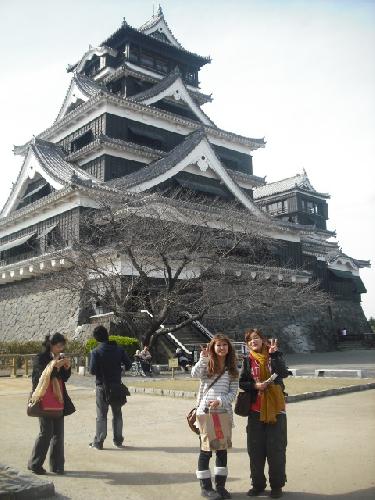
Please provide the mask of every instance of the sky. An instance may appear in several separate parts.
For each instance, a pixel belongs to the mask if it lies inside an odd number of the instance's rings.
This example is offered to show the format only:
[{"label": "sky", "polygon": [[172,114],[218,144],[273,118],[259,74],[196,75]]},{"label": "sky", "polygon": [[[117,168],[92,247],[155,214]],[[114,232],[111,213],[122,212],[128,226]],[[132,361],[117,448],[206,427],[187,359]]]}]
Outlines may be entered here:
[{"label": "sky", "polygon": [[[330,193],[328,228],[337,232],[337,240],[345,253],[355,258],[375,261],[375,177],[374,173],[375,141],[375,0],[214,0],[163,0],[162,7],[168,24],[184,48],[212,58],[212,63],[204,67],[200,74],[202,92],[213,93],[214,102],[204,105],[204,110],[220,128],[255,138],[266,137],[266,148],[253,153],[254,175],[267,176],[268,182],[295,175],[305,169],[313,185],[318,191]],[[57,0],[0,0],[0,45],[3,49],[1,57],[0,108],[2,113],[0,141],[0,207],[4,204],[22,163],[12,152],[13,145],[22,144],[51,125],[63,101],[71,76],[66,71],[66,66],[79,60],[90,45],[97,46],[121,25],[123,17],[131,26],[138,27],[151,17],[159,3],[146,0]],[[375,317],[375,268],[361,270],[361,275],[368,292],[362,296],[365,315]]]}]

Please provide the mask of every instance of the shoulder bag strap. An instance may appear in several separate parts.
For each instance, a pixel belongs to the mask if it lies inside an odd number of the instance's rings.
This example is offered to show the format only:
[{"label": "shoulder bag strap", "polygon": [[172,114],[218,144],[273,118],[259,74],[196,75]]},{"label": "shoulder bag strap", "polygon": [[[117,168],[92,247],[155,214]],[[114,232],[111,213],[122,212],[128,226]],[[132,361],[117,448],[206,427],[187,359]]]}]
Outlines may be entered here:
[{"label": "shoulder bag strap", "polygon": [[202,398],[216,383],[222,376],[225,372],[225,369],[223,372],[219,374],[207,388],[202,394],[202,396],[199,401],[198,406]]}]

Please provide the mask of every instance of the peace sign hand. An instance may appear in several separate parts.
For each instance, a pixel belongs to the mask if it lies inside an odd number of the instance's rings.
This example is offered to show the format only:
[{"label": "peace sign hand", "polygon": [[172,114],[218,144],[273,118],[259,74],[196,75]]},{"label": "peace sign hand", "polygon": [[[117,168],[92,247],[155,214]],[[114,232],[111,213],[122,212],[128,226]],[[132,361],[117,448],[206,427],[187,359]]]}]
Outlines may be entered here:
[{"label": "peace sign hand", "polygon": [[201,358],[206,357],[208,357],[208,346],[206,345],[201,345],[200,348],[201,346],[201,351],[200,356]]},{"label": "peace sign hand", "polygon": [[270,339],[269,350],[269,354],[270,354],[274,353],[278,351],[278,342],[276,338],[274,339]]}]

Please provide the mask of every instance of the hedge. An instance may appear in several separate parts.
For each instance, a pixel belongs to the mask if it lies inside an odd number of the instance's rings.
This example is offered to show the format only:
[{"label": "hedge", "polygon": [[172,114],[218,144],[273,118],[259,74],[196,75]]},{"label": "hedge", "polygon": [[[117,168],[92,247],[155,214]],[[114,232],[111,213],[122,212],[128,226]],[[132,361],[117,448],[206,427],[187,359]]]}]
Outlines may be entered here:
[{"label": "hedge", "polygon": [[[27,341],[23,342],[17,341],[12,341],[8,342],[2,341],[0,343],[0,353],[7,354],[35,354],[43,351],[42,340],[37,341]],[[82,342],[78,341],[71,341],[67,340],[66,351],[71,354],[84,355],[86,351],[85,346]]]},{"label": "hedge", "polygon": [[[140,349],[139,341],[134,338],[123,336],[112,335],[108,337],[110,341],[114,341],[120,346],[124,348],[124,349],[131,358],[133,357],[137,349]],[[85,351],[87,355],[99,344],[96,340],[92,338],[87,341],[85,345]]]}]

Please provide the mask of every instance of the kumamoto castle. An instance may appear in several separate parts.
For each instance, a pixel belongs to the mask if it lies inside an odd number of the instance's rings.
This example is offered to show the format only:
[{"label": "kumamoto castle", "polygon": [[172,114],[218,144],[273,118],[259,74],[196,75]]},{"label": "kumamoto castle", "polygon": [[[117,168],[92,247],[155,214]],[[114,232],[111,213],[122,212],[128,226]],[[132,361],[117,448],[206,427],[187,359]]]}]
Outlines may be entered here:
[{"label": "kumamoto castle", "polygon": [[[289,267],[288,279],[291,284],[317,279],[332,298],[330,305],[322,307],[320,316],[292,316],[287,309],[272,330],[287,344],[290,337],[300,339],[301,350],[330,349],[339,329],[345,328],[352,335],[366,332],[369,328],[361,306],[361,294],[367,292],[358,271],[371,263],[345,255],[334,239],[335,233],[327,229],[329,195],[315,188],[304,171],[276,182],[266,183],[264,177],[253,174],[253,157],[266,145],[263,139],[249,138],[218,128],[201,107],[212,98],[199,90],[199,71],[211,59],[188,51],[175,39],[161,8],[141,28],[134,28],[124,20],[119,28],[97,47],[92,47],[74,64],[67,69],[72,79],[53,124],[13,150],[24,158],[22,167],[0,215],[0,340],[39,340],[47,333],[58,331],[77,339],[104,311],[81,309],[79,297],[75,301],[62,287],[51,287],[45,276],[69,271],[67,260],[55,255],[55,241],[63,241],[69,249],[73,227],[79,229],[83,212],[96,207],[95,195],[110,192],[147,193],[162,185],[178,186],[212,199],[232,200],[252,217],[271,227],[272,239],[284,242],[285,260]],[[170,352],[187,341],[201,343],[213,327],[212,318],[205,318],[168,338]],[[231,332],[237,329],[240,340],[246,326],[257,326],[245,312],[242,318],[232,318]],[[323,328],[333,339],[322,342],[318,332]]]}]

